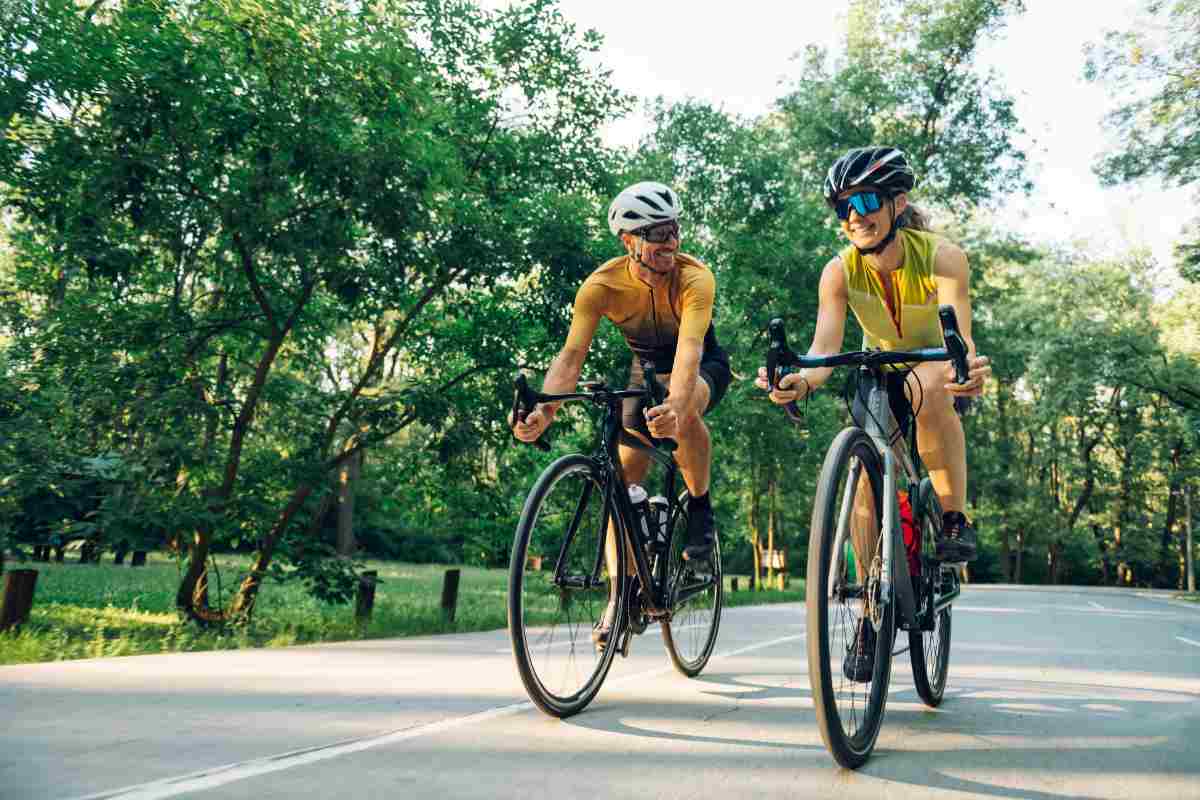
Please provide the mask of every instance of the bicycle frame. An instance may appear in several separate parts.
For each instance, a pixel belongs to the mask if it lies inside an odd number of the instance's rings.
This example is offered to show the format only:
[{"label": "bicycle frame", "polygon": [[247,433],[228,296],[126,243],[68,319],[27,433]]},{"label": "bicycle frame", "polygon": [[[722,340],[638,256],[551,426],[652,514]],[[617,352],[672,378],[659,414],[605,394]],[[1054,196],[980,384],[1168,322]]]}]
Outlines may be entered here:
[{"label": "bicycle frame", "polygon": [[[670,509],[670,522],[674,521],[679,512],[675,486],[678,468],[670,454],[642,443],[631,436],[623,436],[624,424],[613,405],[608,405],[602,422],[600,464],[602,470],[613,478],[608,481],[606,509],[616,508],[618,512],[618,528],[633,556],[634,565],[641,585],[651,603],[647,611],[653,617],[669,616],[669,600],[666,596],[665,575],[665,563],[660,570],[664,575],[655,576],[647,558],[642,533],[634,523],[637,518],[628,494],[628,485],[619,455],[619,444],[623,443],[648,454],[657,463],[665,468],[664,482]],[[604,521],[606,527],[609,520],[607,510]]]},{"label": "bicycle frame", "polygon": [[[903,548],[903,536],[900,526],[897,478],[902,469],[910,492],[919,482],[917,469],[905,448],[895,446],[889,434],[896,426],[882,374],[876,369],[864,368],[864,376],[869,382],[865,406],[865,429],[882,458],[884,482],[882,493],[885,498],[881,526],[883,534],[881,584],[881,599],[884,604],[890,603],[894,583],[902,622],[917,627],[917,608],[908,569],[907,555]],[[849,534],[849,520],[862,464],[854,463],[842,499],[833,548],[832,576],[828,589],[831,597],[841,590],[841,560]]]},{"label": "bicycle frame", "polygon": [[[885,497],[881,524],[882,532],[880,594],[884,605],[896,596],[901,628],[919,628],[918,611],[903,544],[898,496],[898,478],[902,473],[910,493],[919,485],[919,453],[909,453],[900,440],[893,441],[891,433],[896,427],[885,386],[884,365],[934,361],[949,361],[953,364],[957,383],[965,383],[969,375],[966,344],[959,331],[953,306],[943,304],[938,311],[946,347],[901,352],[867,351],[826,356],[799,357],[788,348],[782,320],[775,319],[769,324],[770,344],[767,357],[768,382],[771,387],[792,367],[827,367],[857,365],[868,382],[863,428],[873,442],[883,464],[884,485],[881,493]],[[862,466],[854,462],[842,499],[833,546],[832,579],[829,583],[830,596],[846,590],[841,581],[841,563],[848,535],[849,519]],[[958,586],[935,601],[933,612],[941,610],[958,595]],[[796,423],[803,420],[794,402],[786,406],[787,415]]]},{"label": "bicycle frame", "polygon": [[[670,589],[666,584],[667,563],[661,559],[656,575],[646,556],[646,541],[634,521],[638,518],[628,497],[628,485],[619,454],[619,445],[624,444],[646,453],[665,469],[664,489],[670,508],[669,529],[673,529],[681,510],[676,489],[678,467],[673,458],[674,442],[662,442],[663,448],[648,445],[625,431],[620,411],[620,400],[632,397],[646,397],[658,401],[648,388],[641,390],[610,390],[599,385],[593,393],[573,393],[558,395],[547,395],[531,391],[522,375],[515,380],[517,392],[514,402],[514,416],[522,409],[529,410],[538,402],[566,400],[589,400],[605,407],[600,434],[599,453],[591,458],[605,479],[603,488],[605,507],[602,525],[608,531],[611,521],[632,554],[635,571],[649,604],[645,612],[654,619],[669,619],[673,602],[682,602],[710,587],[712,580],[682,588],[673,596],[668,596]],[[555,585],[563,586],[568,582],[562,572],[563,553],[577,530],[581,513],[591,492],[583,497],[556,561]],[[599,585],[607,536],[600,539],[592,570],[587,580],[591,585]],[[656,386],[653,367],[645,367],[647,387]],[[616,521],[611,519],[611,509],[616,509]]]}]

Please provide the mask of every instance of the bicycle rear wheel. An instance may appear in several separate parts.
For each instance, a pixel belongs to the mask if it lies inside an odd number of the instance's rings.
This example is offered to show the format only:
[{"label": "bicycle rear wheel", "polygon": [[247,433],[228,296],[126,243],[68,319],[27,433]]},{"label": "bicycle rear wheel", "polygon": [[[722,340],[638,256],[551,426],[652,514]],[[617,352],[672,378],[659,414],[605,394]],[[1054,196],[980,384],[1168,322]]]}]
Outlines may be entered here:
[{"label": "bicycle rear wheel", "polygon": [[[528,496],[516,532],[510,566],[508,605],[509,631],[517,667],[530,699],[544,712],[554,717],[567,717],[579,712],[595,697],[611,665],[616,649],[611,646],[597,651],[591,633],[603,618],[612,584],[621,585],[624,575],[610,576],[604,553],[607,516],[603,476],[591,460],[583,455],[569,455],[554,462],[540,476]],[[617,641],[625,598],[618,593],[617,623],[609,641]],[[617,570],[623,572],[623,542],[618,544]]]},{"label": "bicycle rear wheel", "polygon": [[[859,428],[846,428],[835,439],[826,456],[818,482],[810,533],[806,595],[808,667],[818,726],[825,744],[839,765],[853,769],[865,763],[874,747],[882,722],[890,677],[894,622],[894,599],[883,597],[881,579],[883,474],[877,452],[871,439]],[[865,564],[856,554],[854,570],[849,568],[852,530],[858,532],[860,541],[872,541],[875,556]],[[874,662],[862,656],[872,635],[865,632],[864,626],[874,633]],[[837,541],[839,520],[846,532],[843,542]]]},{"label": "bicycle rear wheel", "polygon": [[698,566],[681,558],[686,545],[688,523],[685,494],[678,505],[669,536],[667,583],[667,600],[672,612],[671,620],[663,622],[661,627],[665,646],[676,670],[688,677],[695,677],[702,671],[710,659],[717,639],[723,602],[723,582],[721,569],[719,536],[715,541],[710,563]]},{"label": "bicycle rear wheel", "polygon": [[[947,680],[951,633],[951,614],[949,606],[935,613],[923,605],[918,616],[922,622],[928,621],[932,623],[931,629],[909,630],[910,658],[916,691],[925,704],[936,708],[942,701]],[[941,530],[942,511],[929,479],[921,481],[919,505],[922,510],[922,586],[917,596],[922,603],[933,603],[942,593],[941,588],[944,577],[941,564],[932,558],[935,539]]]}]

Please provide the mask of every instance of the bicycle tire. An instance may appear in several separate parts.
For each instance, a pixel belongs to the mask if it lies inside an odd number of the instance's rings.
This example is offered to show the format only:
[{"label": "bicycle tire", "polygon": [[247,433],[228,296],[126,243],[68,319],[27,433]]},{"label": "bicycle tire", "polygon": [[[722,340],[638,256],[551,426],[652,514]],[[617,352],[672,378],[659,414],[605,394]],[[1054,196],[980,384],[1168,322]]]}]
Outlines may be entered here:
[{"label": "bicycle tire", "polygon": [[[854,583],[850,585],[846,558],[839,558],[838,577],[845,590],[832,596],[830,591],[837,526],[843,501],[857,492],[859,483],[847,492],[853,458],[862,466],[855,481],[868,480],[871,489],[865,499],[873,505],[877,557],[882,551],[882,469],[874,443],[862,429],[853,427],[844,429],[830,445],[818,481],[811,524],[806,587],[807,645],[809,675],[818,727],[826,746],[838,764],[852,770],[867,762],[882,725],[890,678],[895,624],[895,597],[883,598],[881,584],[870,575],[878,575],[878,556],[870,566],[860,564]],[[849,654],[850,644],[857,641],[860,621],[875,628],[875,656],[870,680],[863,683],[849,679],[842,659]],[[873,621],[855,613],[856,596],[863,597],[868,593],[877,593],[877,618]]]},{"label": "bicycle tire", "polygon": [[[624,593],[618,592],[616,621],[606,648],[596,649],[591,632],[604,615],[612,583],[603,553],[606,517],[605,476],[590,458],[576,454],[559,458],[544,470],[527,496],[515,534],[509,573],[508,602],[508,625],[516,666],[531,701],[546,714],[564,719],[583,710],[597,694],[611,666],[624,618]],[[618,537],[618,587],[624,584],[624,542]],[[550,560],[549,569],[535,570],[531,564],[531,554]]]},{"label": "bicycle tire", "polygon": [[[667,581],[672,617],[662,622],[661,627],[665,647],[676,670],[687,677],[695,677],[701,673],[711,657],[718,635],[723,604],[723,579],[721,569],[719,536],[714,532],[715,541],[709,570],[698,569],[681,558],[686,543],[688,522],[685,493],[681,498],[673,519],[669,539]],[[706,582],[709,588],[692,594]]]},{"label": "bicycle tire", "polygon": [[[951,633],[951,612],[949,606],[934,614],[934,628],[930,630],[909,630],[909,650],[915,688],[924,703],[931,707],[939,706],[943,698],[948,675]],[[936,581],[940,586],[942,566],[932,557],[935,538],[940,531],[942,515],[940,503],[934,493],[929,478],[924,478],[919,487],[919,505],[922,510],[922,569],[927,573],[922,577],[922,581]],[[918,593],[918,597],[923,597],[924,593]]]}]

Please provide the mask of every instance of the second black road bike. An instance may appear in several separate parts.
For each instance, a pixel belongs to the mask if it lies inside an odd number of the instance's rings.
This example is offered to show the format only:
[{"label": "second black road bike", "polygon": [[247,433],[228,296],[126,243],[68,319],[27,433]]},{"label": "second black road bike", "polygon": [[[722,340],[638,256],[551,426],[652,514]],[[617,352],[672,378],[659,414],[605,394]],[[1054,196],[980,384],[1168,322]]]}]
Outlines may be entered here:
[{"label": "second black road bike", "polygon": [[[513,417],[520,420],[539,403],[586,401],[604,411],[595,451],[565,455],[547,466],[528,493],[514,537],[509,574],[508,626],[517,667],[530,699],[546,714],[564,718],[582,711],[599,691],[617,652],[628,655],[631,637],[658,622],[671,661],[679,672],[693,678],[704,669],[716,644],[723,601],[719,540],[709,558],[697,564],[682,557],[688,528],[687,493],[678,486],[678,469],[671,455],[676,444],[668,439],[647,444],[623,431],[621,408],[624,398],[643,398],[648,407],[662,403],[662,387],[657,383],[652,365],[643,363],[647,387],[640,389],[612,389],[600,382],[584,383],[581,392],[548,395],[531,390],[523,375],[516,376]],[[640,448],[665,469],[661,494],[634,503],[618,455],[618,443]],[[596,642],[610,598],[616,599],[616,619],[603,644]],[[546,451],[550,448],[540,440],[536,444]]]}]

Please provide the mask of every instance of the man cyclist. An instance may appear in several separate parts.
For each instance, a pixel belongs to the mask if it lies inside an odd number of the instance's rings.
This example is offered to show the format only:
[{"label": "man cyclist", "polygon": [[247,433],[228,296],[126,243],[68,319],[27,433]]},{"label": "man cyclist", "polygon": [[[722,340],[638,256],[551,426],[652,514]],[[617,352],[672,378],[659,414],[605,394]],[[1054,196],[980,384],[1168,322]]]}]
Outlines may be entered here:
[{"label": "man cyclist", "polygon": [[[952,304],[968,349],[969,378],[965,384],[956,384],[952,365],[945,362],[923,363],[891,373],[887,386],[892,410],[903,431],[907,429],[911,397],[916,407],[917,444],[944,512],[942,530],[936,544],[936,557],[949,562],[973,561],[977,554],[976,529],[964,514],[967,484],[965,436],[954,400],[981,395],[990,370],[989,359],[977,355],[971,333],[968,261],[959,246],[929,231],[927,215],[907,200],[916,179],[904,153],[895,147],[853,148],[834,162],[824,179],[823,197],[834,210],[850,245],[827,263],[820,278],[818,318],[809,355],[828,355],[841,352],[847,309],[852,310],[864,331],[864,349],[902,350],[944,346],[938,314],[938,304]],[[770,398],[779,405],[804,399],[830,378],[832,368],[802,370],[782,378]],[[844,661],[846,675],[853,680],[868,680],[873,662],[873,628],[863,625],[857,655]],[[865,540],[855,541],[855,554],[869,562],[874,544]],[[756,384],[767,390],[766,371],[761,368]]]},{"label": "man cyclist", "polygon": [[[633,435],[675,439],[679,443],[674,456],[689,491],[687,545],[682,556],[693,562],[708,558],[715,541],[715,523],[709,492],[711,441],[702,417],[722,399],[731,378],[728,357],[717,342],[712,323],[716,281],[710,269],[698,260],[679,251],[681,206],[677,193],[664,184],[647,180],[627,187],[614,198],[608,212],[609,229],[623,244],[626,253],[601,265],[584,281],[576,295],[571,326],[565,343],[545,375],[542,391],[549,394],[573,392],[601,316],[617,325],[633,354],[629,382],[630,388],[645,386],[641,360],[652,362],[660,382],[668,389],[665,403],[645,410],[638,399],[625,400],[623,426]],[[560,403],[543,403],[513,426],[515,436],[526,443],[536,440],[553,421]],[[649,455],[622,444],[619,454],[628,483],[640,483],[649,471]],[[604,618],[593,637],[603,647],[614,622],[616,589],[614,585]],[[615,543],[609,538],[610,565],[615,558]]]}]

